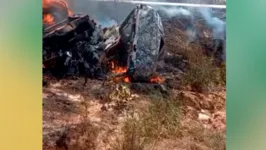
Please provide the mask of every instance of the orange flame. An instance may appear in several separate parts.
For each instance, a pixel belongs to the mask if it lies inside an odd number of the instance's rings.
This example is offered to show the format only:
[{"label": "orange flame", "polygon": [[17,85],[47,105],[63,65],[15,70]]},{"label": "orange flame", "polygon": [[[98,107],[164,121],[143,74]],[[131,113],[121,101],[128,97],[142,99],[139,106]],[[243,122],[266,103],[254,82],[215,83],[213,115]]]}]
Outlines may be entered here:
[{"label": "orange flame", "polygon": [[45,14],[43,17],[43,23],[48,24],[53,24],[54,22],[54,17],[50,14]]},{"label": "orange flame", "polygon": [[70,10],[68,5],[66,1],[64,0],[58,0],[62,3],[64,4],[62,5],[66,5],[65,6],[68,10],[68,15],[71,16],[73,14],[71,10]]},{"label": "orange flame", "polygon": [[[127,71],[127,67],[118,66],[116,62],[115,64],[115,61],[111,61],[110,64],[111,72],[114,73],[126,73]],[[131,82],[131,78],[129,76],[125,76],[121,77],[121,76],[119,77],[115,77],[113,80],[113,81],[118,82],[123,82],[127,83]],[[164,81],[164,79],[162,77],[158,76],[153,76],[150,78],[150,82],[153,83],[163,83]]]},{"label": "orange flame", "polygon": [[151,76],[150,82],[153,83],[163,83],[164,81],[165,80],[161,77],[157,76],[153,76],[152,78]]},{"label": "orange flame", "polygon": [[53,0],[43,0],[42,2],[42,6],[45,7]]},{"label": "orange flame", "polygon": [[129,77],[125,77],[123,80],[124,82],[129,83],[130,81]]},{"label": "orange flame", "polygon": [[127,71],[127,67],[118,66],[113,62],[115,61],[111,61],[111,67],[112,73],[126,73]]},{"label": "orange flame", "polygon": [[[116,65],[118,64],[114,62],[116,61],[112,61],[110,62],[111,72],[113,73],[118,73],[116,74],[125,73],[127,72],[127,67],[120,66]],[[130,78],[127,76],[120,77],[122,76],[118,77],[115,77],[113,80],[116,82],[123,82],[128,83],[130,82]]]},{"label": "orange flame", "polygon": [[121,82],[130,83],[130,78],[126,76],[127,77],[124,76],[122,77],[117,77],[113,78],[113,81],[116,82]]},{"label": "orange flame", "polygon": [[73,15],[72,11],[68,9],[68,15],[71,16]]},{"label": "orange flame", "polygon": [[[51,7],[52,4],[53,6],[53,2],[57,2],[56,3],[61,5],[66,8],[68,12],[68,16],[72,16],[73,14],[71,10],[70,10],[68,5],[66,1],[64,0],[43,0],[42,3],[42,7],[45,8]],[[52,14],[45,14],[43,17],[43,23],[50,24],[54,23],[54,18]]]}]

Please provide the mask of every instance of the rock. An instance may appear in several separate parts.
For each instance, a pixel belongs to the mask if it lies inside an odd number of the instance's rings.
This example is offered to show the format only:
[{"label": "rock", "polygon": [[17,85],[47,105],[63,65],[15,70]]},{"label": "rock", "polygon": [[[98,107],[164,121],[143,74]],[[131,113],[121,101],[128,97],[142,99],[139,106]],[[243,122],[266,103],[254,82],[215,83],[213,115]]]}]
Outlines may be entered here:
[{"label": "rock", "polygon": [[198,115],[198,119],[202,121],[206,121],[210,119],[210,116],[204,113],[199,113]]}]

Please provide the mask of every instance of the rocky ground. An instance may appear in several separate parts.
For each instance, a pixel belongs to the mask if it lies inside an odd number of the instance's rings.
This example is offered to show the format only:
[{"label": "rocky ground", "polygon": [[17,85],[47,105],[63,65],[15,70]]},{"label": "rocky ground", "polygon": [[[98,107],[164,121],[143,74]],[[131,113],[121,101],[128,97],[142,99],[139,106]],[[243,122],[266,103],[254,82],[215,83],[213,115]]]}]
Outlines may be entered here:
[{"label": "rocky ground", "polygon": [[[120,131],[128,114],[133,108],[137,111],[141,111],[147,109],[153,99],[145,94],[139,94],[129,89],[124,84],[125,91],[116,87],[116,84],[104,85],[99,81],[90,80],[87,88],[82,86],[83,80],[77,80],[71,81],[67,80],[63,80],[59,82],[50,84],[48,87],[44,88],[43,97],[43,131],[44,149],[53,149],[57,147],[65,146],[69,149],[77,149],[76,145],[87,147],[84,149],[98,149],[100,150],[113,149],[112,145],[115,144],[117,137],[121,136]],[[178,139],[172,140],[163,139],[158,142],[154,149],[185,149],[191,149],[187,147],[200,145],[201,149],[213,149],[203,142],[196,139],[200,137],[205,138],[203,131],[209,134],[222,134],[218,142],[222,142],[220,147],[225,145],[224,141],[226,122],[225,115],[225,91],[223,88],[221,91],[204,94],[195,92],[179,90],[174,90],[171,96],[176,96],[183,95],[183,103],[180,109],[182,110],[181,125],[183,129],[184,135]],[[119,93],[124,93],[127,89],[128,95],[125,94],[125,98],[119,97]],[[190,130],[197,133],[189,133]],[[210,141],[211,137],[205,137]],[[112,94],[114,94],[112,99]]]}]

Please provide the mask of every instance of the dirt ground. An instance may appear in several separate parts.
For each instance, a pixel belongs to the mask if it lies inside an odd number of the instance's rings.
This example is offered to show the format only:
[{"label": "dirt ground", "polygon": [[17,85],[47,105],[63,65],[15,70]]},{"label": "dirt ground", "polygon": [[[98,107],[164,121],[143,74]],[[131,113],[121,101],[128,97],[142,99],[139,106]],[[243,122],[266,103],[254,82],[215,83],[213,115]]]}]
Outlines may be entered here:
[{"label": "dirt ground", "polygon": [[[111,92],[116,90],[114,82],[110,85],[102,85],[102,81],[90,80],[86,88],[82,86],[83,79],[78,80],[63,80],[59,82],[53,83],[43,89],[43,145],[46,150],[54,149],[65,145],[69,149],[76,149],[77,147],[71,147],[76,141],[87,143],[86,140],[90,141],[91,145],[87,146],[87,149],[92,149],[103,150],[112,149],[112,145],[115,141],[115,137],[119,135],[121,128],[129,110],[133,107],[140,111],[148,106],[152,100],[141,94],[131,93],[131,98],[124,102],[125,104],[121,105],[119,101],[111,101],[107,98]],[[181,123],[185,130],[196,127],[197,128],[202,127],[201,131],[205,130],[209,132],[215,132],[225,134],[226,121],[225,100],[225,90],[220,90],[222,91],[205,94],[201,94],[188,91],[172,91],[175,95],[180,94],[184,96],[184,103],[182,107],[182,118]],[[202,149],[209,149],[199,142],[193,142],[189,138],[196,138],[200,133],[194,133],[186,136],[184,136],[176,140],[169,140],[165,139],[157,143],[154,149],[194,149],[187,146],[202,145]]]}]

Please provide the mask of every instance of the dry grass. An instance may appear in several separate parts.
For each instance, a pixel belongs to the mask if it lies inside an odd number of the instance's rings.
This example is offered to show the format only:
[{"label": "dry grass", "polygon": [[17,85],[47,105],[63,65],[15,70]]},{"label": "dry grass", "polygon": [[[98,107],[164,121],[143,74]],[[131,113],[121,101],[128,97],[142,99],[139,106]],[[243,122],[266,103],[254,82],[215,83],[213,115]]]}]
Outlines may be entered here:
[{"label": "dry grass", "polygon": [[126,121],[122,130],[123,135],[122,136],[114,146],[114,149],[121,150],[140,150],[144,149],[148,145],[154,145],[159,139],[164,138],[177,137],[179,134],[180,108],[179,110],[180,105],[179,101],[175,99],[167,100],[159,98],[160,99],[153,99],[150,107],[146,111],[139,114],[134,113],[130,114]]},{"label": "dry grass", "polygon": [[114,146],[113,149],[118,150],[151,150],[155,149],[162,150],[175,149],[179,150],[183,149],[192,150],[225,150],[225,133],[211,129],[206,128],[200,123],[196,121],[181,123],[182,118],[182,114],[181,110],[183,105],[182,103],[183,101],[181,97],[173,99],[168,99],[157,98],[151,100],[151,104],[147,110],[140,114],[136,113],[130,114],[125,122],[124,126],[122,129],[122,133]]},{"label": "dry grass", "polygon": [[127,120],[126,121],[122,130],[122,134],[121,137],[117,137],[116,142],[113,146],[113,149],[118,150],[143,150],[145,145],[144,141],[145,139],[146,138],[142,137],[142,128],[140,121],[135,118],[131,118]]},{"label": "dry grass", "polygon": [[227,84],[226,83],[226,64],[224,63],[220,66],[219,70],[220,68],[220,78],[222,82],[223,85]]},{"label": "dry grass", "polygon": [[187,137],[190,137],[191,140],[190,147],[192,147],[196,145],[200,146],[201,148],[198,147],[198,149],[206,150],[225,150],[225,133],[218,131],[217,131],[210,129],[204,128],[201,124],[194,122],[189,125],[187,132]]},{"label": "dry grass", "polygon": [[53,146],[44,145],[43,148],[45,150],[50,150],[54,149],[59,150],[95,150],[96,148],[97,141],[94,139],[96,139],[98,135],[99,129],[92,125],[91,123],[87,122],[83,122],[83,123],[76,125],[70,126],[66,126],[62,132],[58,133],[56,133],[56,136],[58,136],[57,140],[55,141],[55,145]]},{"label": "dry grass", "polygon": [[182,76],[181,83],[183,87],[191,86],[192,90],[198,92],[202,92],[209,91],[212,86],[214,85],[225,84],[226,77],[225,70],[225,64],[221,65],[223,66],[218,66],[214,63],[214,59],[215,58],[206,56],[201,48],[197,46],[193,45],[187,48],[187,49],[182,51],[182,53],[188,60],[188,65],[189,67],[186,73]]}]

